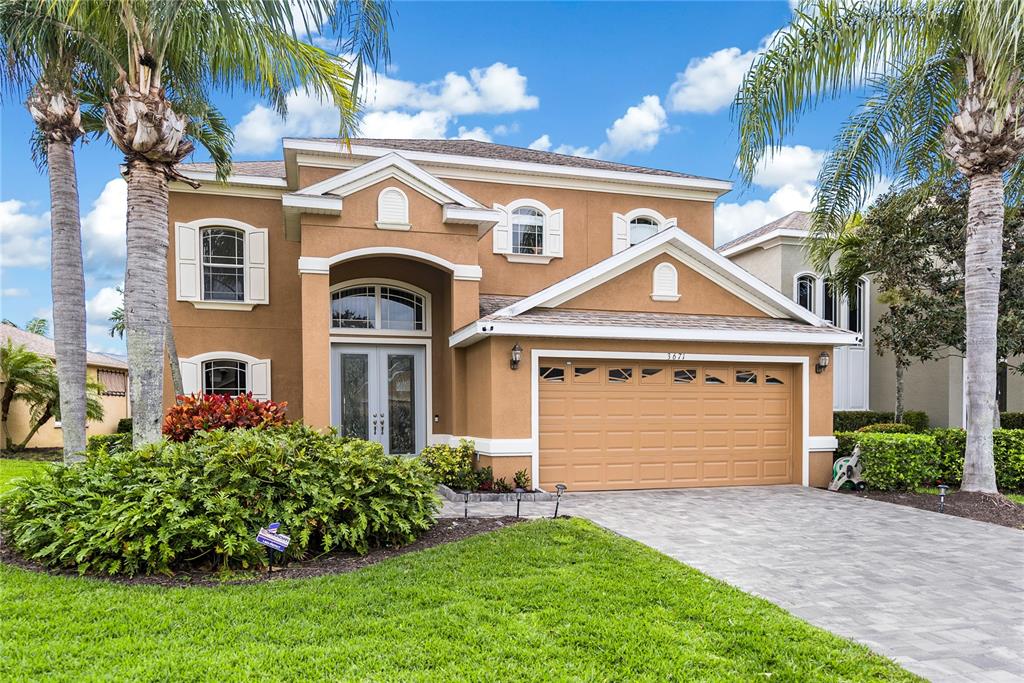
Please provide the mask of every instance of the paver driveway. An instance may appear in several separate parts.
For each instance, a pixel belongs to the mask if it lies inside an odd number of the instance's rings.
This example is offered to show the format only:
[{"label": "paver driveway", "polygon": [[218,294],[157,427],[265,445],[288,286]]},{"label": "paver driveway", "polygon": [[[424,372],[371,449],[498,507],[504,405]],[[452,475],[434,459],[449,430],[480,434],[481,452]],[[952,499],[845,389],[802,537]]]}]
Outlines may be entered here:
[{"label": "paver driveway", "polygon": [[[1024,681],[1024,532],[902,506],[794,486],[772,486],[566,495],[561,507],[566,513],[586,517],[611,530],[644,543],[706,573],[773,602],[813,624],[862,643],[932,681]],[[550,514],[550,503],[524,504],[523,514]],[[497,511],[498,504],[471,504],[471,515]]]}]

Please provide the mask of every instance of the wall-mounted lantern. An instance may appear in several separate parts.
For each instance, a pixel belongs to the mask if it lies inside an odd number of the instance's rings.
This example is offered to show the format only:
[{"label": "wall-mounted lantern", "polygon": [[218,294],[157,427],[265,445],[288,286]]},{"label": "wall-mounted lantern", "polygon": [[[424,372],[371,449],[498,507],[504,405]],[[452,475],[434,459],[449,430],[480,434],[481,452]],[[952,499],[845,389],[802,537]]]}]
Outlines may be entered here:
[{"label": "wall-mounted lantern", "polygon": [[511,350],[510,367],[513,370],[518,370],[522,356],[522,348],[519,343],[515,343]]},{"label": "wall-mounted lantern", "polygon": [[820,374],[824,372],[829,366],[830,362],[830,357],[827,352],[823,351],[819,356],[815,369],[816,373]]}]

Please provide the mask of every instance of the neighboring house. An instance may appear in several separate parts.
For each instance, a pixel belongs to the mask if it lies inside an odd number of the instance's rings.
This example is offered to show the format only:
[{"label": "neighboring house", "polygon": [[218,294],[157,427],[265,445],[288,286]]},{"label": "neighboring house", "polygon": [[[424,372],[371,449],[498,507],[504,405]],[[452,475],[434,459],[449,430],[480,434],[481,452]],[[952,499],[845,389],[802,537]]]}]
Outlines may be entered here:
[{"label": "neighboring house", "polygon": [[[878,354],[871,337],[871,331],[888,308],[878,299],[878,290],[869,277],[864,278],[852,301],[844,295],[836,295],[809,263],[804,245],[809,233],[810,213],[794,212],[718,247],[718,252],[806,308],[845,329],[864,334],[863,344],[836,349],[834,373],[834,410],[893,411],[895,406],[895,362],[892,353]],[[964,426],[964,361],[954,350],[939,360],[913,364],[905,374],[905,405],[908,410],[920,410],[927,413],[933,426]],[[1024,411],[1024,377],[1016,373],[1007,373],[1004,367],[998,381],[1000,410]]]},{"label": "neighboring house", "polygon": [[[130,416],[129,401],[127,394],[127,364],[119,358],[95,352],[87,352],[87,377],[103,385],[105,390],[100,398],[104,408],[104,417],[102,421],[87,421],[87,435],[115,433],[119,419]],[[55,359],[54,341],[47,337],[29,332],[6,324],[0,324],[0,346],[9,340],[43,357]],[[29,407],[24,402],[17,400],[12,403],[9,418],[9,427],[12,439],[16,444],[26,435],[31,427]],[[26,446],[30,448],[63,447],[63,438],[59,423],[51,419],[40,428]],[[0,380],[0,392],[4,384]]]},{"label": "neighboring house", "polygon": [[226,184],[217,183],[210,164],[183,164],[179,170],[203,186],[172,182],[170,201],[170,308],[186,392],[239,393],[288,402],[289,416],[348,435],[379,441],[389,453],[416,453],[426,445],[472,438],[485,465],[504,478],[523,468],[545,490],[563,482],[574,490],[828,482],[832,461],[832,371],[820,362],[861,337],[833,327],[713,251],[713,202],[731,187],[721,180],[467,140],[338,140],[285,138],[282,162],[238,162]]}]

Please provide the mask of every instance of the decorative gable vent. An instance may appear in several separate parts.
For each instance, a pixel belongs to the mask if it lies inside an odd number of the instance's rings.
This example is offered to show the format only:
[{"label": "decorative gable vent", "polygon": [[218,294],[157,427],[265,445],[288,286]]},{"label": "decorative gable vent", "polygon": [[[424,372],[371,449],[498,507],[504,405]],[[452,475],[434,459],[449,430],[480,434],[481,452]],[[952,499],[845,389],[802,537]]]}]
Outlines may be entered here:
[{"label": "decorative gable vent", "polygon": [[377,226],[382,229],[403,230],[410,230],[408,199],[403,191],[395,187],[390,187],[381,191],[378,197],[378,213]]},{"label": "decorative gable vent", "polygon": [[653,284],[651,298],[656,301],[677,301],[680,297],[678,290],[678,276],[676,268],[672,265],[668,263],[661,263],[653,269]]}]

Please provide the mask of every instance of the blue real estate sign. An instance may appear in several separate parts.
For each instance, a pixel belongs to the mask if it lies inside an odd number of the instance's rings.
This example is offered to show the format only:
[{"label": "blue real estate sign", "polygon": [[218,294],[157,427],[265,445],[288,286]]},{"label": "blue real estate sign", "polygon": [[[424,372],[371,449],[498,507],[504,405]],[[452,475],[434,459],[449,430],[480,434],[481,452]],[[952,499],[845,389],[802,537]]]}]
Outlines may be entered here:
[{"label": "blue real estate sign", "polygon": [[256,538],[257,542],[280,552],[284,552],[290,543],[290,537],[283,534],[276,533],[280,525],[279,523],[275,523],[266,528],[261,528],[258,533]]}]

